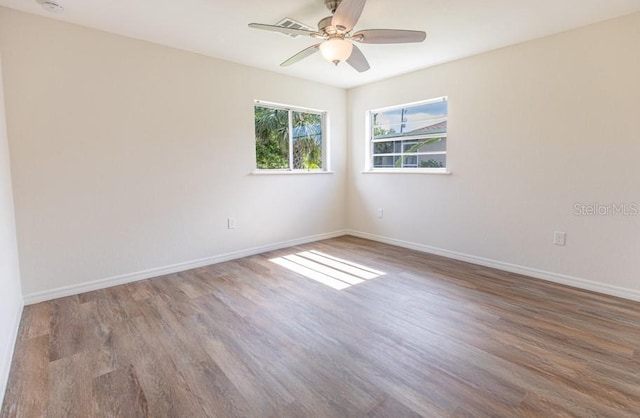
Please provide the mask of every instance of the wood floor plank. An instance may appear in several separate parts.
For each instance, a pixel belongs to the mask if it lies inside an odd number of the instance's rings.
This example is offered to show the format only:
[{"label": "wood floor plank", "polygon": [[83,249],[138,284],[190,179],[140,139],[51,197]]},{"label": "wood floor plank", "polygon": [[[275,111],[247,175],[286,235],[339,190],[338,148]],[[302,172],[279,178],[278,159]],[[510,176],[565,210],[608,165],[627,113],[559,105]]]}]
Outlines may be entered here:
[{"label": "wood floor plank", "polygon": [[25,306],[22,317],[20,328],[20,332],[22,332],[27,339],[45,335],[50,333],[52,305],[49,303],[39,303],[34,305]]},{"label": "wood floor plank", "polygon": [[287,405],[295,403],[296,399],[271,376],[254,362],[248,360],[238,352],[227,345],[219,335],[196,318],[192,318],[191,329],[198,330],[194,336],[210,358],[235,386],[243,397],[254,403],[259,411],[263,411],[265,415],[277,414],[275,412]]},{"label": "wood floor plank", "polygon": [[94,361],[86,352],[82,351],[53,361],[49,365],[49,378],[48,382],[49,390],[47,402],[48,416],[59,417],[80,418],[98,415],[91,391],[91,384],[94,374],[92,366]]},{"label": "wood floor plank", "polygon": [[73,296],[62,298],[50,302],[52,307],[51,312],[49,360],[53,361],[67,357],[82,351],[86,342],[86,329],[82,321],[79,297]]},{"label": "wood floor plank", "polygon": [[[14,355],[12,367],[7,387],[1,415],[3,417],[46,417],[49,406],[47,401],[49,392],[49,335],[47,334],[31,338],[26,338],[26,333],[22,333],[17,342]],[[26,326],[30,325],[28,320]]]},{"label": "wood floor plank", "polygon": [[375,418],[395,418],[399,417],[408,418],[418,418],[421,416],[405,406],[390,396],[387,396],[384,400],[374,407],[367,415],[368,417]]},{"label": "wood floor plank", "polygon": [[144,280],[123,285],[124,290],[128,292],[131,297],[136,301],[143,300],[153,295],[154,292],[150,284],[150,280]]},{"label": "wood floor plank", "polygon": [[[25,307],[10,377],[0,417],[80,416],[103,417],[515,417],[637,417],[640,410],[640,303],[625,300],[348,236],[299,246]],[[273,261],[280,258],[305,268],[296,272]],[[340,291],[319,281],[325,276],[343,283]],[[299,272],[313,272],[313,279]]]},{"label": "wood floor plank", "polygon": [[162,417],[201,416],[207,416],[198,399],[191,393],[185,377],[178,369],[170,352],[165,349],[165,345],[159,343],[156,327],[151,324],[154,320],[140,316],[121,324],[114,332],[114,347],[124,353],[125,358],[130,361],[137,373],[138,382],[144,393],[152,416]]},{"label": "wood floor plank", "polygon": [[93,379],[92,393],[96,403],[96,410],[103,416],[107,416],[115,418],[127,418],[150,417],[149,407],[144,393],[138,381],[137,375],[134,367],[130,365],[127,368],[114,370],[110,372]]}]

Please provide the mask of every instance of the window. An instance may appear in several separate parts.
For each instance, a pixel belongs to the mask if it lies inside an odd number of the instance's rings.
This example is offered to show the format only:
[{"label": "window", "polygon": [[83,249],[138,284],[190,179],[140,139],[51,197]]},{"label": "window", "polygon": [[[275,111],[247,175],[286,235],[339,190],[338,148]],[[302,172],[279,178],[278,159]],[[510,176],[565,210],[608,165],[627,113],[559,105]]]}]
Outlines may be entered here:
[{"label": "window", "polygon": [[260,102],[256,102],[254,109],[256,149],[256,166],[258,170],[305,170],[326,171],[325,148],[326,112],[306,109],[293,108]]},{"label": "window", "polygon": [[444,172],[446,168],[446,151],[448,104],[446,96],[436,99],[376,110],[369,111],[370,128],[370,157],[369,166],[372,170],[381,169],[389,170],[416,169],[429,172]]}]

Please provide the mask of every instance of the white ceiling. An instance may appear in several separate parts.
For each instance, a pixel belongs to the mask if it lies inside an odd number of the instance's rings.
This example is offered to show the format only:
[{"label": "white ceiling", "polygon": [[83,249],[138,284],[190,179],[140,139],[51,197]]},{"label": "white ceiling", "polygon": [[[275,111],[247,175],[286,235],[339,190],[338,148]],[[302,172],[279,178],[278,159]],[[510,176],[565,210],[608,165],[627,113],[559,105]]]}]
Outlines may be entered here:
[{"label": "white ceiling", "polygon": [[368,72],[359,73],[343,63],[336,68],[317,54],[288,68],[280,68],[278,64],[302,49],[315,43],[315,39],[300,37],[293,39],[284,35],[247,28],[250,22],[275,24],[286,16],[315,27],[320,19],[330,14],[321,0],[59,0],[66,10],[61,14],[52,14],[44,11],[36,0],[0,0],[0,5],[31,13],[227,60],[247,65],[345,88],[352,87],[494,49],[639,11],[640,0],[369,0],[355,30],[387,28],[423,30],[427,32],[427,40],[421,44],[391,45],[359,45],[373,67]]}]

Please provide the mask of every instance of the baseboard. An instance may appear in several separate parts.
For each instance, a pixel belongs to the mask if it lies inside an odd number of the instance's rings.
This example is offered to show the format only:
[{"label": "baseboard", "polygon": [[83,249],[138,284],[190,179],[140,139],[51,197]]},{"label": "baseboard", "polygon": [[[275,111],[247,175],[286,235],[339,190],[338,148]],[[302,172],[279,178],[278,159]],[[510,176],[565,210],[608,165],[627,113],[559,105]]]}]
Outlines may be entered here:
[{"label": "baseboard", "polygon": [[345,235],[349,235],[458,260],[532,277],[577,288],[636,301],[640,301],[640,291],[601,283],[575,277],[532,268],[429,246],[423,244],[391,238],[354,230],[340,230],[334,232],[299,238],[218,255],[210,257],[176,264],[97,280],[89,282],[25,295],[24,300],[25,305],[33,304],[62,297],[68,296],[174,273],[275,250]]},{"label": "baseboard", "polygon": [[24,295],[24,303],[28,305],[59,298],[101,289],[183,271],[241,258],[266,252],[303,244],[337,237],[345,235],[346,231],[341,230],[333,232],[304,237],[236,251],[176,264],[116,276],[79,284]]},{"label": "baseboard", "polygon": [[0,366],[0,409],[2,406],[8,382],[12,362],[17,340],[23,310],[24,306],[21,304],[14,315],[12,331],[10,337],[9,345],[10,349],[6,353]]},{"label": "baseboard", "polygon": [[585,290],[593,291],[599,293],[618,297],[635,301],[640,301],[640,291],[606,284],[570,276],[499,261],[429,246],[417,243],[390,238],[364,232],[352,230],[347,230],[346,233],[353,236],[371,240],[409,249],[441,256],[453,259],[532,277]]}]

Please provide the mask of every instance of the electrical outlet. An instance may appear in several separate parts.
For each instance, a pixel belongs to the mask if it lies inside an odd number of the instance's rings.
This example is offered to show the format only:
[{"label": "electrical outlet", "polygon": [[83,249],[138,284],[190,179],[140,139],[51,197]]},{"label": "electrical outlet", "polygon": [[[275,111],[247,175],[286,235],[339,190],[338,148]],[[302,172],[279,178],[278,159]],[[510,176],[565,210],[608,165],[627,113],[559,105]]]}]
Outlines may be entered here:
[{"label": "electrical outlet", "polygon": [[228,218],[227,223],[228,230],[229,229],[235,229],[236,227],[236,219],[234,218]]},{"label": "electrical outlet", "polygon": [[554,245],[561,246],[565,246],[566,244],[566,234],[565,232],[555,231],[553,241]]},{"label": "electrical outlet", "polygon": [[377,218],[383,218],[384,213],[382,208],[378,208],[377,211]]}]

